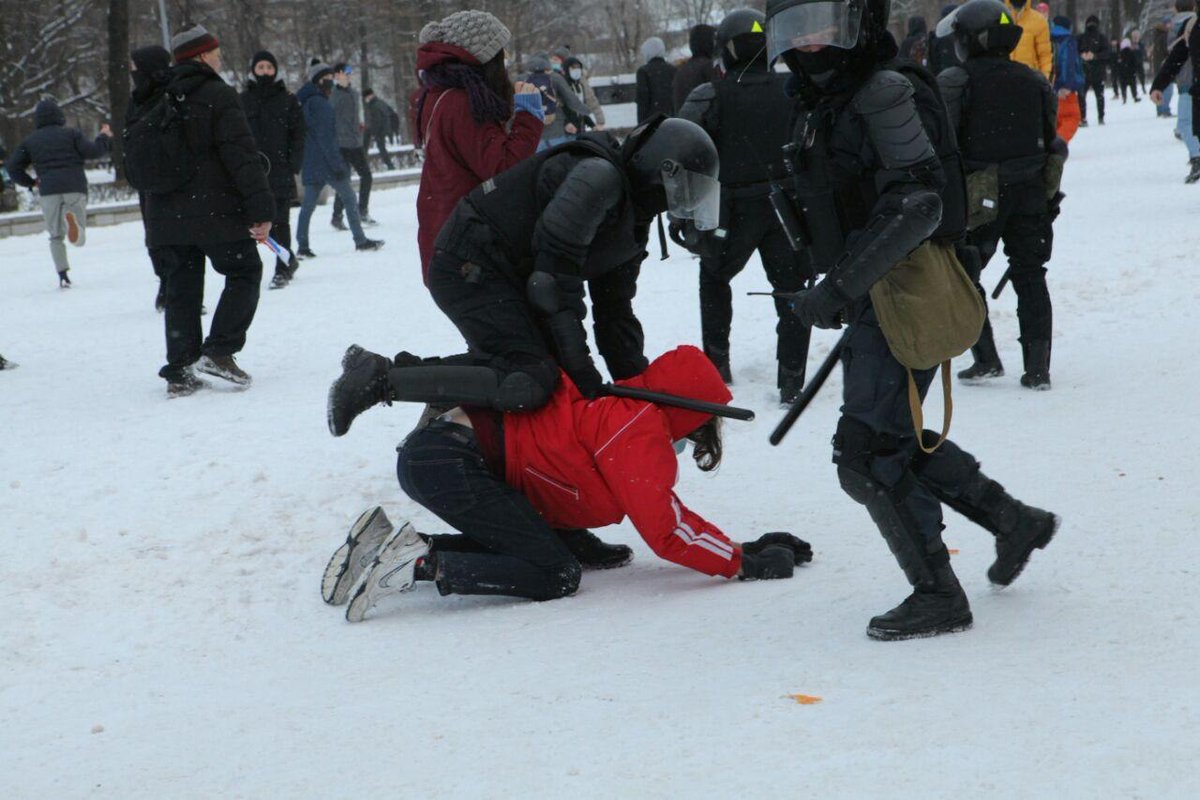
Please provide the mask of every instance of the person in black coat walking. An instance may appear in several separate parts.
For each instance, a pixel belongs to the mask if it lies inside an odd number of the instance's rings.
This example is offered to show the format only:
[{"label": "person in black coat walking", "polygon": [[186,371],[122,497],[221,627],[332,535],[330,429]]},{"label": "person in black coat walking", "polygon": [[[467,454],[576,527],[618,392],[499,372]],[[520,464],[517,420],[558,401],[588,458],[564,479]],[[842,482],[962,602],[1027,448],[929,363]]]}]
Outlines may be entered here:
[{"label": "person in black coat walking", "polygon": [[[296,196],[295,176],[300,172],[303,162],[305,127],[301,108],[295,96],[287,90],[277,71],[278,65],[272,53],[264,50],[255,54],[251,60],[249,81],[240,96],[241,103],[260,152],[266,156],[269,164],[268,178],[275,199],[276,211],[272,226],[273,239],[291,250],[290,208]],[[277,256],[274,276],[269,288],[277,289],[287,285],[298,267],[294,254],[288,264]]]},{"label": "person in black coat walking", "polygon": [[[165,91],[181,98],[186,117],[186,140],[196,166],[188,183],[179,190],[162,194],[149,193],[146,204],[148,245],[163,250],[166,291],[165,322],[168,363],[158,372],[168,383],[168,397],[188,395],[205,385],[194,373],[194,369],[243,386],[251,380],[232,357],[242,349],[259,300],[262,266],[255,243],[267,241],[275,214],[274,200],[264,165],[235,90],[221,79],[219,41],[199,24],[176,35],[171,42],[176,63]],[[206,257],[225,278],[225,287],[213,317],[209,336],[202,341],[201,311]]]},{"label": "person in black coat walking", "polygon": [[641,45],[641,54],[645,63],[636,71],[636,93],[637,121],[639,125],[658,114],[670,116],[675,113],[673,98],[673,83],[676,67],[665,60],[666,52],[665,44],[660,37],[650,37]]},{"label": "person in black coat walking", "polygon": [[1164,101],[1164,91],[1175,81],[1179,82],[1181,93],[1178,107],[1180,128],[1177,132],[1188,147],[1190,170],[1185,182],[1191,185],[1200,181],[1200,144],[1196,141],[1200,133],[1200,86],[1193,82],[1195,76],[1200,73],[1200,25],[1196,24],[1196,0],[1176,0],[1175,7],[1178,13],[1173,21],[1172,38],[1167,56],[1152,82],[1150,95],[1153,102],[1161,106]]},{"label": "person in black coat walking", "polygon": [[716,29],[710,25],[701,24],[693,27],[689,33],[689,44],[691,52],[691,58],[676,70],[673,80],[673,105],[676,110],[680,109],[693,90],[700,85],[711,82],[717,74],[714,64],[714,53]]},{"label": "person in black coat walking", "polygon": [[371,140],[375,142],[387,170],[393,170],[395,167],[388,152],[386,140],[391,130],[393,117],[395,113],[391,106],[377,96],[372,89],[366,87],[363,91],[364,108],[366,129],[364,133],[364,149],[368,151]]},{"label": "person in black coat walking", "polygon": [[[72,284],[68,276],[69,267],[64,240],[81,247],[85,241],[87,185],[83,162],[108,154],[111,130],[107,124],[101,126],[100,135],[93,141],[88,141],[79,129],[66,127],[65,115],[53,99],[39,101],[34,114],[37,130],[18,145],[6,162],[6,167],[13,181],[22,186],[37,190],[50,242],[50,249],[61,287],[66,288]],[[36,180],[25,171],[31,165],[37,170]]]},{"label": "person in black coat walking", "polygon": [[[162,46],[154,45],[141,48],[132,52],[130,65],[131,75],[134,86],[127,109],[125,124],[125,131],[132,126],[159,101],[170,78],[171,54]],[[165,311],[165,292],[163,258],[157,250],[148,246],[147,195],[143,192],[137,192],[148,252],[154,273],[159,282],[154,307],[160,312]]]},{"label": "person in black coat walking", "polygon": [[1109,63],[1111,51],[1107,39],[1100,30],[1099,18],[1094,14],[1086,19],[1084,32],[1079,35],[1078,42],[1080,56],[1084,64],[1085,87],[1079,95],[1081,118],[1081,126],[1087,126],[1087,95],[1089,91],[1095,92],[1099,124],[1104,125],[1105,109],[1105,73]]}]

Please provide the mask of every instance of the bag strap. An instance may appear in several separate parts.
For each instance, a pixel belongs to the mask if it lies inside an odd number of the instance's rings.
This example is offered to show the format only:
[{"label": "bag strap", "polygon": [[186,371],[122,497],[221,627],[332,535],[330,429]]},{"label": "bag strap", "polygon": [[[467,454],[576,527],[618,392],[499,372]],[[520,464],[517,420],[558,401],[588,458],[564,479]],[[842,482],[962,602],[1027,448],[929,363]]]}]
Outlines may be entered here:
[{"label": "bag strap", "polygon": [[428,120],[426,124],[422,141],[425,145],[430,141],[429,137],[432,127],[436,112],[442,101],[451,90],[444,90],[439,95],[435,103],[433,108],[430,112]]},{"label": "bag strap", "polygon": [[908,379],[908,389],[909,403],[918,445],[927,455],[935,452],[948,437],[951,424],[953,409],[950,372],[951,361],[948,359],[941,364],[941,370],[944,406],[944,416],[942,432],[933,447],[926,447],[923,437],[923,412],[921,400],[911,368],[906,367]]}]

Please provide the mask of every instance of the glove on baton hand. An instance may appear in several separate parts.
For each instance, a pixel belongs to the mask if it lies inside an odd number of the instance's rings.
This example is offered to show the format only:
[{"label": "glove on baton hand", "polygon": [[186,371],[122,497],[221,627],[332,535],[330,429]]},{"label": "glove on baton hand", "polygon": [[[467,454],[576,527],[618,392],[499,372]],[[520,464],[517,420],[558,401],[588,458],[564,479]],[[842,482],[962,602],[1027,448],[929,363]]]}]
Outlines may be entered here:
[{"label": "glove on baton hand", "polygon": [[744,543],[742,547],[743,553],[758,554],[768,547],[781,546],[786,547],[792,551],[795,566],[810,562],[813,556],[813,552],[809,543],[787,532],[769,532],[750,542]]},{"label": "glove on baton hand", "polygon": [[806,326],[826,329],[840,329],[844,321],[843,312],[848,302],[825,280],[812,289],[799,291],[787,297],[792,311]]}]

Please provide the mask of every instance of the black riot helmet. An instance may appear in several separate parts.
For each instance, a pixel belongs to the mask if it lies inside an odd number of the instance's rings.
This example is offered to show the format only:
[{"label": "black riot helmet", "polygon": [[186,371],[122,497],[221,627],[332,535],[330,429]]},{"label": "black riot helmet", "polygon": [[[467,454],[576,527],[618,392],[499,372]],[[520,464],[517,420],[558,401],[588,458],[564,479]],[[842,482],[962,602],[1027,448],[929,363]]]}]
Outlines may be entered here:
[{"label": "black riot helmet", "polygon": [[667,118],[657,115],[633,130],[622,146],[622,158],[634,189],[635,201],[644,211],[651,213],[666,211],[674,218],[693,220],[698,230],[715,230],[719,221],[720,193],[718,152],[707,132],[697,124],[681,118]]},{"label": "black riot helmet", "polygon": [[733,69],[736,65],[751,62],[760,57],[766,57],[766,17],[764,13],[752,8],[742,8],[730,12],[721,22],[716,33],[716,44],[726,70]]},{"label": "black riot helmet", "polygon": [[970,0],[939,21],[935,34],[939,38],[953,37],[956,54],[961,61],[980,55],[1008,56],[1016,46],[1022,34],[1022,28],[1016,24],[1009,9],[999,0]]},{"label": "black riot helmet", "polygon": [[856,63],[874,56],[877,43],[888,36],[887,25],[890,14],[890,0],[768,0],[766,7],[768,42],[768,57],[772,62],[782,57],[794,72],[802,72],[816,85],[827,85],[837,73]]}]

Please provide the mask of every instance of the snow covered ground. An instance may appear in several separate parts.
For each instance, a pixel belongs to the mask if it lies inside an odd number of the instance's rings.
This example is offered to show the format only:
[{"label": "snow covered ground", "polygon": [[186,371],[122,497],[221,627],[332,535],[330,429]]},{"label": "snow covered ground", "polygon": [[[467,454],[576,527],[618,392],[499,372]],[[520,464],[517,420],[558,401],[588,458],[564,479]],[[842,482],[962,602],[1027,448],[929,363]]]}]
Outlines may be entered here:
[{"label": "snow covered ground", "polygon": [[[289,289],[264,293],[241,363],[256,378],[253,388],[167,401],[160,378],[163,330],[138,224],[92,230],[86,249],[71,252],[76,288],[58,291],[43,236],[0,240],[0,353],[22,365],[0,375],[0,531],[0,798],[583,797],[1193,798],[1200,795],[1200,590],[1196,348],[1200,186],[1184,186],[1185,152],[1145,103],[1111,108],[1108,127],[1082,130],[1073,145],[1050,279],[1056,310],[1052,392],[1035,394],[1019,388],[1020,361],[1012,290],[992,307],[1008,376],[991,388],[955,387],[954,437],[1018,496],[1063,514],[1062,532],[1008,591],[988,588],[991,537],[948,511],[946,536],[976,615],[973,631],[933,640],[878,644],[863,635],[867,618],[897,603],[909,589],[865,511],[841,494],[829,458],[840,384],[836,375],[779,449],[765,441],[776,420],[771,307],[742,293],[767,286],[756,261],[737,280],[734,344],[735,402],[760,410],[757,423],[728,425],[726,462],[715,476],[682,468],[680,495],[739,540],[786,528],[813,542],[817,557],[790,582],[724,583],[656,560],[627,524],[601,532],[636,549],[634,564],[612,573],[586,573],[578,596],[550,603],[440,597],[428,586],[382,606],[366,624],[351,625],[319,599],[319,572],[359,511],[375,503],[431,532],[442,527],[398,492],[393,448],[417,419],[415,406],[371,410],[339,441],[325,432],[324,395],[349,342],[386,352],[452,353],[460,342],[419,283],[412,188],[378,193],[373,208],[386,249],[362,256],[317,213],[310,260]],[[638,303],[652,354],[698,338],[696,262],[677,250],[669,262],[646,261]],[[811,358],[815,366],[836,336],[819,332]],[[221,282],[210,270],[206,305],[215,309]],[[1004,269],[997,262],[984,275],[990,288]],[[822,697],[804,706],[788,695]]]}]

